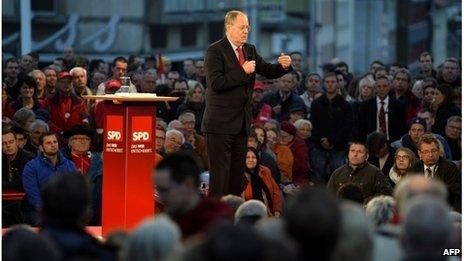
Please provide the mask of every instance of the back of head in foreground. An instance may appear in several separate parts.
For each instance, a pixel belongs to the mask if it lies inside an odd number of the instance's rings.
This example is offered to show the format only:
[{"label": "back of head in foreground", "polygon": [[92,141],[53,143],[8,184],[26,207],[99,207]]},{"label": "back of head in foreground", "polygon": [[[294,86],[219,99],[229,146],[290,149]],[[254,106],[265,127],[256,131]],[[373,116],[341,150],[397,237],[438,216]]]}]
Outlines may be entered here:
[{"label": "back of head in foreground", "polygon": [[417,196],[422,195],[428,195],[443,201],[446,202],[447,198],[447,190],[445,185],[440,180],[434,179],[427,179],[424,175],[416,174],[411,174],[401,180],[394,189],[393,196],[396,201],[397,209],[399,216],[404,216],[405,207],[410,200]]},{"label": "back of head in foreground", "polygon": [[253,200],[253,199],[245,202],[241,205],[240,206],[235,213],[235,223],[238,224],[242,224],[253,225],[260,220],[266,218],[268,215],[268,213],[266,205],[262,202],[258,200]]},{"label": "back of head in foreground", "polygon": [[58,175],[53,178],[42,187],[42,213],[44,225],[51,225],[66,228],[74,228],[83,229],[85,226],[90,216],[90,201],[91,195],[90,186],[87,180],[78,172],[71,172]]},{"label": "back of head in foreground", "polygon": [[156,216],[156,218],[150,218],[141,223],[132,233],[126,242],[123,253],[124,257],[124,260],[138,261],[149,260],[165,260],[168,256],[181,247],[181,232],[178,226],[168,217],[165,215],[161,214]]},{"label": "back of head in foreground", "polygon": [[341,227],[337,247],[335,248],[333,260],[348,260],[367,261],[372,259],[374,230],[372,222],[366,215],[364,210],[361,205],[351,201],[343,201],[341,204]]},{"label": "back of head in foreground", "polygon": [[306,187],[297,193],[296,197],[289,203],[286,211],[284,211],[284,219],[286,223],[288,234],[299,243],[300,256],[304,259],[319,260],[329,260],[337,243],[341,222],[341,214],[338,200],[331,192],[323,188],[311,187]]},{"label": "back of head in foreground", "polygon": [[31,260],[35,260],[39,257],[43,260],[48,260],[52,261],[56,260],[60,260],[60,253],[56,245],[46,237],[44,237],[33,231],[29,227],[21,226],[13,227],[7,232],[6,232],[2,238],[2,260],[10,261],[17,260],[22,260],[26,261]]},{"label": "back of head in foreground", "polygon": [[427,195],[422,195],[413,199],[405,206],[404,215],[404,220],[401,235],[401,242],[407,256],[412,257],[420,256],[427,257],[442,257],[443,249],[449,247],[453,227],[451,218],[449,214],[449,208],[443,200]]}]

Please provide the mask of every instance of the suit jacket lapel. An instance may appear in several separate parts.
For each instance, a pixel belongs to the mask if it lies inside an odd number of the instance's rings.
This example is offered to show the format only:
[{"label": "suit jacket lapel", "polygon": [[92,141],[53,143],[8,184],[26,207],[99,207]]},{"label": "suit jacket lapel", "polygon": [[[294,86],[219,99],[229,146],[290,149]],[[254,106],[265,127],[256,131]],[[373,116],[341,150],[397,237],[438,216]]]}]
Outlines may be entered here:
[{"label": "suit jacket lapel", "polygon": [[231,64],[234,63],[238,66],[240,66],[238,59],[232,46],[228,40],[227,37],[225,37],[222,39],[222,43],[226,56],[227,57],[231,59],[229,61]]}]

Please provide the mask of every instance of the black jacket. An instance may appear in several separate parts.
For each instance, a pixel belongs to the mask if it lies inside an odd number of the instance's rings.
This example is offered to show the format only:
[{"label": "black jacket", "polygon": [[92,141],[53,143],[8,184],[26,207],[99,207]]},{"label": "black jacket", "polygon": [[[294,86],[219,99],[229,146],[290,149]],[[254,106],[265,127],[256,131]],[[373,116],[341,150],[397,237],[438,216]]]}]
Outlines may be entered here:
[{"label": "black jacket", "polygon": [[269,79],[280,77],[290,70],[286,70],[279,64],[270,64],[263,60],[257,53],[253,45],[246,43],[242,47],[246,60],[256,60],[256,72],[248,76],[239,63],[236,55],[228,39],[225,37],[209,46],[206,52],[205,58],[206,80],[207,84],[206,95],[206,106],[203,118],[201,131],[205,133],[226,134],[239,134],[244,128],[247,136],[249,132],[252,119],[252,105],[251,97],[256,73],[264,76]]},{"label": "black jacket", "polygon": [[18,149],[17,156],[12,160],[14,161],[8,162],[8,157],[4,154],[2,154],[2,189],[12,189],[24,191],[22,184],[22,173],[23,169],[27,162],[33,159],[33,155],[30,153],[22,149]]},{"label": "black jacket", "polygon": [[311,138],[316,148],[322,148],[320,141],[324,137],[328,138],[330,144],[334,146],[333,150],[345,150],[349,141],[352,139],[353,123],[353,115],[351,106],[341,95],[337,95],[330,102],[326,95],[324,95],[313,101],[311,108],[311,115],[310,120],[313,125],[312,136]]},{"label": "black jacket", "polygon": [[446,125],[449,117],[457,115],[460,116],[461,112],[459,108],[454,104],[450,102],[448,103],[443,104],[437,109],[434,126],[433,124],[432,127],[432,132],[435,133],[443,133],[445,130]]},{"label": "black jacket", "polygon": [[[401,104],[397,101],[391,97],[389,97],[388,110],[387,108],[388,118],[388,123],[389,141],[395,141],[401,138],[403,134],[407,133],[407,129],[406,108]],[[377,118],[377,98],[375,98],[365,101],[360,104],[358,118],[358,140],[365,140],[368,134],[374,131],[376,132],[378,119]]]},{"label": "black jacket", "polygon": [[360,187],[362,191],[364,202],[368,202],[372,197],[379,195],[391,195],[392,189],[386,176],[382,174],[378,168],[367,162],[354,170],[348,163],[340,167],[332,174],[327,186],[329,189],[336,193],[343,185],[350,183],[356,185]]},{"label": "black jacket", "polygon": [[[452,162],[440,157],[437,163],[437,168],[435,172],[434,177],[444,182],[447,187],[448,191],[448,200],[450,204],[456,211],[461,212],[461,174],[456,165]],[[423,161],[419,161],[411,167],[411,172],[419,173],[424,175],[424,165]]]}]

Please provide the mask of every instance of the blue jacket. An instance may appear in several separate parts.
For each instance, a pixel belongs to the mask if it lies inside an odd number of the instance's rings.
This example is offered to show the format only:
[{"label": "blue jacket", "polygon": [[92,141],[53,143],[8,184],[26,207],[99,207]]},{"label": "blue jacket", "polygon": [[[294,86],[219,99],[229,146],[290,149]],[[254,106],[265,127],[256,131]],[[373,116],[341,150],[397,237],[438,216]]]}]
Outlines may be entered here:
[{"label": "blue jacket", "polygon": [[50,178],[57,174],[65,172],[72,172],[77,170],[73,162],[67,159],[58,151],[58,162],[55,167],[50,160],[42,155],[39,155],[30,161],[26,164],[23,170],[22,176],[23,186],[29,201],[34,207],[36,210],[41,204],[41,198],[40,191],[43,184],[47,182]]}]

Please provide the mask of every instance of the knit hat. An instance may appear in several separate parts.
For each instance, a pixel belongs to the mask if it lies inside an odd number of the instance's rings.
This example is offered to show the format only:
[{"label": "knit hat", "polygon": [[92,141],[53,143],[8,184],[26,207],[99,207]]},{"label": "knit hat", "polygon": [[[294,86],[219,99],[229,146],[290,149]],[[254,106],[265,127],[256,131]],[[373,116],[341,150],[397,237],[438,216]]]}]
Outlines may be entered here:
[{"label": "knit hat", "polygon": [[418,117],[414,117],[416,118],[413,118],[411,122],[410,127],[414,124],[421,124],[424,128],[425,131],[427,128],[426,120],[422,118]]},{"label": "knit hat", "polygon": [[294,136],[295,136],[297,131],[293,124],[292,124],[287,121],[283,121],[282,123],[281,121],[281,130],[286,132]]}]

